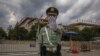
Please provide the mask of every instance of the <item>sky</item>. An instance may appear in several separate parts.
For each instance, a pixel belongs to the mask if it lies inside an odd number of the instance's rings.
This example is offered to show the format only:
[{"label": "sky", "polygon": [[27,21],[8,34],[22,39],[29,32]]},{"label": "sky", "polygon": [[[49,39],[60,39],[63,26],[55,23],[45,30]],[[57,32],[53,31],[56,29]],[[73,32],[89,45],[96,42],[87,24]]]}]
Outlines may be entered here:
[{"label": "sky", "polygon": [[66,25],[72,21],[78,18],[79,19],[83,19],[94,20],[98,20],[96,21],[100,20],[100,0],[0,0],[0,27],[3,27],[5,30],[9,25],[13,25],[13,27],[16,23],[16,22],[21,20],[22,18],[27,17],[35,17],[33,16],[37,17],[41,17],[42,14],[45,18],[46,14],[45,12],[47,8],[51,7],[55,7],[59,10],[59,14],[57,19],[57,23],[63,23],[61,24]]}]

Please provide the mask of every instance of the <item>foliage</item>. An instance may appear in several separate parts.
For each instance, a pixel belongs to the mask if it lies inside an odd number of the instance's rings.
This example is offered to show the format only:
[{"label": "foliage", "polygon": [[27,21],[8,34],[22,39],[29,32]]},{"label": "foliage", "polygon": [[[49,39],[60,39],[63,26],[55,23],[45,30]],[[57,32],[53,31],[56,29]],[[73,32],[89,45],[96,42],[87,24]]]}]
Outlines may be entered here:
[{"label": "foliage", "polygon": [[16,39],[19,40],[27,40],[28,39],[27,35],[28,31],[23,27],[18,27],[16,30]]},{"label": "foliage", "polygon": [[79,38],[80,36],[79,40],[86,41],[92,40],[94,38],[92,37],[100,36],[100,27],[89,27],[91,28],[85,27],[84,29],[80,31],[78,29],[77,31],[79,34]]},{"label": "foliage", "polygon": [[8,39],[17,40],[27,40],[28,39],[27,35],[28,31],[23,27],[20,27],[16,25],[14,28],[10,28],[8,34]]},{"label": "foliage", "polygon": [[28,36],[29,38],[27,39],[32,39],[30,40],[35,39],[36,39],[36,27],[34,26],[32,26],[30,32],[29,31]]},{"label": "foliage", "polygon": [[9,29],[8,32],[8,38],[7,39],[11,40],[12,39],[16,39],[16,30],[14,29]]},{"label": "foliage", "polygon": [[95,26],[97,27],[93,27],[95,34],[96,37],[100,37],[100,25],[99,27]]},{"label": "foliage", "polygon": [[91,40],[94,35],[94,32],[92,30],[94,29],[86,27],[81,31],[80,32],[80,40],[87,41]]},{"label": "foliage", "polygon": [[[96,27],[98,26],[94,27],[86,27],[82,30],[80,30],[77,28],[73,28],[68,31],[74,31],[78,33],[80,34],[76,37],[79,37],[75,39],[82,41],[88,41],[93,39],[93,37],[100,37],[100,27]],[[66,38],[68,38],[69,39],[67,35]]]},{"label": "foliage", "polygon": [[2,39],[6,37],[7,37],[7,35],[5,31],[4,32],[4,28],[3,30],[1,26],[0,28],[0,38],[2,38]]}]

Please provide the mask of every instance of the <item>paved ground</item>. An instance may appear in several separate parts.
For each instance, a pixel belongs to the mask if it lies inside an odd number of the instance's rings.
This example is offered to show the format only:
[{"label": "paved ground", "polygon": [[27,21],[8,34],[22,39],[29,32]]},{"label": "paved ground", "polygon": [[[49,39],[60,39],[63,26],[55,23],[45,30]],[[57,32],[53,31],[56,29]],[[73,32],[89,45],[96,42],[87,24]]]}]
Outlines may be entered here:
[{"label": "paved ground", "polygon": [[[62,50],[62,56],[100,56],[100,50],[95,50],[88,52],[82,52],[75,54],[71,53],[66,50]],[[36,52],[16,52],[12,53],[0,53],[0,56],[38,56],[40,55]]]},{"label": "paved ground", "polygon": [[76,54],[70,53],[65,50],[62,51],[62,56],[100,56],[100,50],[95,50],[88,52],[90,51],[86,52],[80,52]]},{"label": "paved ground", "polygon": [[14,53],[0,53],[0,56],[38,56],[37,52],[16,52]]},{"label": "paved ground", "polygon": [[[14,44],[16,45],[12,44],[14,45],[6,44],[0,44],[0,56],[39,56],[38,52],[34,50],[38,49],[34,47],[30,47],[30,45],[28,44],[22,44],[24,45],[20,44],[22,45],[17,44],[19,45]],[[100,56],[100,48],[99,50],[95,50],[88,52],[80,52],[76,54],[71,54],[73,53],[68,52],[68,47],[66,48],[67,47],[63,45],[62,47],[62,51],[60,52],[62,52],[62,56]],[[15,52],[15,50],[16,50],[16,51]],[[23,50],[25,51],[22,51]],[[16,52],[17,51],[19,52]]]}]

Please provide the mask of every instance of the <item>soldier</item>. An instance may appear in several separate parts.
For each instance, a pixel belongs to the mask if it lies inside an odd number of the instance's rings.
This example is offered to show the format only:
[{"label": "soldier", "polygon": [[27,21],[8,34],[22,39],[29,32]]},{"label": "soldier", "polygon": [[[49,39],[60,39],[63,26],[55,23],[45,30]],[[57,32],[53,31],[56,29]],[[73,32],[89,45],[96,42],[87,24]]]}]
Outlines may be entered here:
[{"label": "soldier", "polygon": [[[47,16],[48,24],[46,26],[42,27],[39,34],[38,41],[40,44],[41,49],[40,47],[41,56],[44,55],[42,56],[46,56],[46,54],[44,53],[50,52],[54,53],[58,56],[61,56],[61,43],[60,45],[61,40],[60,42],[61,38],[62,30],[64,28],[58,27],[60,25],[57,25],[56,21],[58,13],[59,14],[57,9],[55,7],[51,7],[47,9],[46,14],[47,12]],[[48,54],[47,53],[47,55],[48,55]]]}]

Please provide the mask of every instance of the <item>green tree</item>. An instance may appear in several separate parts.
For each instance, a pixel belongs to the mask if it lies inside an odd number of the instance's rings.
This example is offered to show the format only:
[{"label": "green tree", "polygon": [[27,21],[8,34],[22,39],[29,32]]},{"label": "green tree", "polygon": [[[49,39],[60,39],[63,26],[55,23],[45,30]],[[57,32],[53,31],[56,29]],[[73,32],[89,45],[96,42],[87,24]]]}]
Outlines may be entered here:
[{"label": "green tree", "polygon": [[8,30],[8,34],[7,39],[9,40],[13,39],[13,35],[15,32],[12,27],[13,26],[9,25]]},{"label": "green tree", "polygon": [[32,26],[30,32],[29,31],[28,36],[30,40],[35,39],[36,39],[36,31],[37,33],[36,28],[35,26]]},{"label": "green tree", "polygon": [[80,30],[77,28],[71,28],[70,31],[74,31],[79,33],[79,40],[85,41],[89,41],[90,40],[94,38],[92,37],[100,37],[100,26],[95,26],[93,27],[86,27],[82,30]]},{"label": "green tree", "polygon": [[93,27],[95,33],[95,37],[100,37],[100,25],[99,27],[95,26],[97,27]]},{"label": "green tree", "polygon": [[20,27],[16,29],[16,39],[19,40],[27,40],[28,39],[27,35],[28,31],[23,27]]},{"label": "green tree", "polygon": [[96,31],[96,28],[90,27],[92,28],[86,27],[82,30],[77,29],[79,28],[74,28],[70,30],[73,31],[74,31],[78,33],[78,40],[84,41],[88,41],[92,39],[95,35]]},{"label": "green tree", "polygon": [[10,28],[9,30],[8,28],[8,35],[7,39],[12,40],[10,39],[14,39],[15,35],[15,30]]},{"label": "green tree", "polygon": [[28,34],[28,30],[23,27],[19,27],[19,26],[20,25],[16,24],[14,29],[13,30],[12,34],[13,33],[14,33],[13,36],[16,37],[16,40],[27,40],[28,39],[27,34]]},{"label": "green tree", "polygon": [[27,40],[29,38],[27,36],[28,32],[24,27],[20,27],[17,25],[13,28],[9,28],[8,36],[9,38],[7,39],[9,39],[12,40],[10,39],[15,40]]},{"label": "green tree", "polygon": [[80,32],[81,38],[80,36],[81,40],[87,41],[91,40],[94,35],[94,31],[92,31],[93,29],[94,28],[90,28],[86,27],[81,31]]},{"label": "green tree", "polygon": [[3,28],[1,26],[0,29],[0,38],[3,39],[7,37],[7,35]]}]

